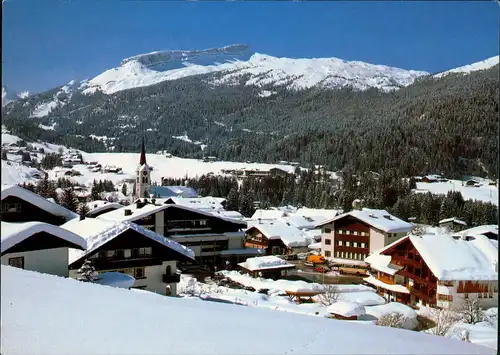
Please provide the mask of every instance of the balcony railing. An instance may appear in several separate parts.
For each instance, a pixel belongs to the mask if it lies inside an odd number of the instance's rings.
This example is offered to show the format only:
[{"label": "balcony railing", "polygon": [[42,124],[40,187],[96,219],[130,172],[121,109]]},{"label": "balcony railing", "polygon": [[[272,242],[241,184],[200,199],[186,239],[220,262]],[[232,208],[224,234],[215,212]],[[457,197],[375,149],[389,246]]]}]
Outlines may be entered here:
[{"label": "balcony railing", "polygon": [[164,274],[162,275],[163,283],[176,283],[180,282],[180,274],[175,273],[170,275]]}]

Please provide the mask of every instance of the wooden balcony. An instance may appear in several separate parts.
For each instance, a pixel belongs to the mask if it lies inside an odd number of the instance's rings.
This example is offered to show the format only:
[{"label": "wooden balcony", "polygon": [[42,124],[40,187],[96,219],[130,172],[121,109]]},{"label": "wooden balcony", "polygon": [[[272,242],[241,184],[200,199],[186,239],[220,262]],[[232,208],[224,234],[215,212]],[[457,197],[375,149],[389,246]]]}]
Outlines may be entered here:
[{"label": "wooden balcony", "polygon": [[408,288],[411,294],[426,302],[431,304],[435,304],[436,302],[436,296],[431,296],[428,294],[429,290],[418,290],[413,287],[409,286],[408,287]]},{"label": "wooden balcony", "polygon": [[163,274],[162,277],[163,283],[176,283],[180,282],[180,274],[174,273],[175,274],[166,275],[168,274]]},{"label": "wooden balcony", "polygon": [[138,267],[143,267],[157,265],[161,265],[163,261],[159,258],[150,257],[148,258],[135,258],[137,259],[129,258],[125,258],[121,259],[115,258],[100,258],[92,259],[92,265],[98,270],[118,269]]},{"label": "wooden balcony", "polygon": [[401,266],[409,265],[413,267],[421,267],[421,263],[409,258],[405,257],[406,256],[393,255],[391,259],[391,263]]},{"label": "wooden balcony", "polygon": [[425,278],[419,276],[404,270],[401,270],[397,273],[400,275],[414,280],[415,282],[427,285],[430,288],[436,289],[436,282],[431,281],[431,277],[429,276]]}]

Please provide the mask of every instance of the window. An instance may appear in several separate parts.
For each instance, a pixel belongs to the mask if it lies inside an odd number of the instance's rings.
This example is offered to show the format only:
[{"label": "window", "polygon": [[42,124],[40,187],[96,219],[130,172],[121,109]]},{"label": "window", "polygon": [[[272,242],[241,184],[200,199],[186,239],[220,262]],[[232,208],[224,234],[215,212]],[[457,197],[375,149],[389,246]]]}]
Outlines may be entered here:
[{"label": "window", "polygon": [[341,230],[337,230],[337,234],[343,234],[343,231]]},{"label": "window", "polygon": [[340,252],[338,251],[335,252],[335,257],[340,257]]},{"label": "window", "polygon": [[139,183],[140,179],[139,181],[139,177],[137,177],[136,182]]},{"label": "window", "polygon": [[464,299],[468,299],[469,298],[469,294],[468,293],[464,293]]},{"label": "window", "polygon": [[350,242],[348,241],[347,240],[345,244],[347,248],[348,247],[350,246]]},{"label": "window", "polygon": [[353,242],[353,247],[358,247],[358,243],[357,242]]},{"label": "window", "polygon": [[124,259],[125,257],[125,251],[123,250],[116,250],[116,257],[119,259]]},{"label": "window", "polygon": [[147,184],[148,182],[148,178],[147,177],[143,177],[142,179],[142,183]]},{"label": "window", "polygon": [[351,232],[354,234],[352,235],[358,235],[358,232],[356,231]]},{"label": "window", "polygon": [[325,228],[325,233],[331,233],[331,229],[329,228]]},{"label": "window", "polygon": [[361,248],[365,248],[366,244],[362,242],[361,244],[360,242],[360,246]]},{"label": "window", "polygon": [[331,239],[325,239],[325,245],[331,245]]},{"label": "window", "polygon": [[131,257],[134,258],[139,258],[140,254],[139,249],[135,248],[136,249],[132,249],[131,253]]},{"label": "window", "polygon": [[341,252],[341,258],[345,258],[345,252]]},{"label": "window", "polygon": [[144,268],[135,268],[134,273],[134,278],[139,279],[145,278]]},{"label": "window", "polygon": [[102,251],[100,252],[99,252],[97,256],[99,259],[103,259],[106,258],[107,254],[107,252],[106,251]]},{"label": "window", "polygon": [[207,224],[207,220],[200,220],[199,222],[201,226],[206,226]]},{"label": "window", "polygon": [[2,205],[3,212],[11,212],[15,213],[17,212],[21,212],[21,204],[17,203],[12,204],[6,203]]},{"label": "window", "polygon": [[12,258],[9,258],[8,260],[8,264],[11,266],[19,268],[24,269],[24,257],[16,257]]},{"label": "window", "polygon": [[347,230],[343,232],[347,235],[350,235],[350,231],[348,230]]},{"label": "window", "polygon": [[172,274],[171,270],[171,266],[169,265],[167,265],[166,270],[166,275],[170,275]]},{"label": "window", "polygon": [[329,251],[325,251],[325,257],[331,257],[331,252]]},{"label": "window", "polygon": [[342,246],[343,244],[342,240],[340,240],[337,242],[338,246]]},{"label": "window", "polygon": [[272,249],[272,254],[275,255],[280,254],[280,247],[278,246],[273,246]]}]

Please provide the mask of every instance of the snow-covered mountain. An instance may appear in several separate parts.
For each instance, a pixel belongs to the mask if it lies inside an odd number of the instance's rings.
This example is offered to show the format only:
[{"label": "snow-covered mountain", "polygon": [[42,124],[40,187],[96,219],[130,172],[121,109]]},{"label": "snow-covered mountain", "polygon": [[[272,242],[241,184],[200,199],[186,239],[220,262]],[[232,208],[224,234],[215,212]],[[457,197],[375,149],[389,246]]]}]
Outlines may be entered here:
[{"label": "snow-covered mountain", "polygon": [[219,79],[213,81],[214,85],[230,85],[239,83],[243,78],[246,85],[286,85],[294,89],[304,89],[316,86],[332,88],[352,87],[359,90],[374,88],[389,91],[411,84],[417,78],[428,74],[427,72],[402,69],[356,61],[346,61],[336,58],[304,58],[300,59],[282,58],[256,53],[244,60],[249,54],[248,45],[233,45],[227,47],[196,51],[168,51],[145,54],[124,59],[119,67],[110,69],[83,83],[80,87],[87,94],[100,90],[106,94],[110,94],[123,90],[151,85],[170,80],[174,80],[188,76],[218,72],[221,74]]},{"label": "snow-covered mountain", "polygon": [[20,99],[24,99],[28,97],[30,95],[29,91],[25,91],[18,93],[16,93],[5,87],[2,87],[2,107],[13,101],[14,101],[20,98]]},{"label": "snow-covered mountain", "polygon": [[499,56],[495,56],[484,60],[470,64],[439,73],[433,76],[435,78],[440,78],[449,74],[454,73],[460,73],[467,74],[476,71],[485,70],[499,64]]}]

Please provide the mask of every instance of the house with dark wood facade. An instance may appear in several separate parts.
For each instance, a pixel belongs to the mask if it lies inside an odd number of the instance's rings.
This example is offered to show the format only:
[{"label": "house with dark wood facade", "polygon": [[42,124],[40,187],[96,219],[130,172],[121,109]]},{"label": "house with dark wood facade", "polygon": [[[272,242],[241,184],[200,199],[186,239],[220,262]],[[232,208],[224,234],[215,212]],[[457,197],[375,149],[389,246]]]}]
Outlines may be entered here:
[{"label": "house with dark wood facade", "polygon": [[[235,255],[240,255],[243,248],[244,234],[243,230],[247,226],[246,222],[226,217],[222,215],[176,204],[155,204],[139,200],[135,203],[98,216],[97,219],[117,222],[122,221],[128,221],[133,222],[164,236],[168,237],[193,250],[196,258],[193,264],[223,267],[228,255],[233,251]],[[225,257],[220,257],[223,250]]]},{"label": "house with dark wood facade", "polygon": [[468,237],[472,237],[476,235],[483,235],[489,238],[490,239],[498,240],[498,225],[483,225],[475,227],[469,229],[463,230],[453,235],[457,236]]},{"label": "house with dark wood facade", "polygon": [[479,298],[482,304],[488,307],[494,306],[498,301],[498,242],[481,235],[473,237],[454,237],[448,234],[426,234],[419,236],[409,235],[396,241],[365,259],[370,266],[372,274],[364,280],[375,286],[378,293],[382,295],[389,301],[397,301],[411,306],[418,305],[448,308],[460,306],[465,298]]},{"label": "house with dark wood facade", "polygon": [[90,260],[92,264],[99,273],[110,272],[119,272],[127,274],[135,278],[134,288],[139,288],[165,295],[177,295],[177,284],[180,280],[180,276],[177,272],[177,262],[194,262],[194,252],[174,241],[158,234],[137,224],[128,221],[114,222],[90,218],[86,218],[82,220],[72,220],[61,227],[81,236],[87,241],[87,247],[85,251],[70,249],[69,258],[69,276],[78,279],[78,270],[86,259]]},{"label": "house with dark wood facade", "polygon": [[321,254],[326,258],[338,264],[364,265],[364,260],[368,255],[401,238],[413,229],[413,225],[398,218],[390,214],[384,210],[380,210],[364,208],[360,209],[356,209],[323,222],[316,226],[322,229]]},{"label": "house with dark wood facade", "polygon": [[439,221],[439,226],[441,227],[445,227],[452,231],[458,232],[467,228],[467,224],[466,222],[455,217],[451,217],[453,218],[447,218]]},{"label": "house with dark wood facade", "polygon": [[68,251],[70,247],[79,250],[86,250],[86,241],[76,234],[57,226],[41,222],[35,222],[13,223],[1,221],[1,264],[20,268],[64,277],[68,277],[69,273],[68,268]]},{"label": "house with dark wood facade", "polygon": [[7,222],[19,223],[20,222],[30,222],[34,221],[43,222],[58,226],[74,218],[78,218],[77,214],[67,209],[62,206],[50,201],[43,197],[16,185],[2,185],[1,196],[1,220]]},{"label": "house with dark wood facade", "polygon": [[284,221],[278,220],[273,221],[260,221],[254,224],[245,231],[245,247],[252,248],[264,249],[267,255],[285,255],[309,251],[306,247],[314,241],[303,231]]}]

